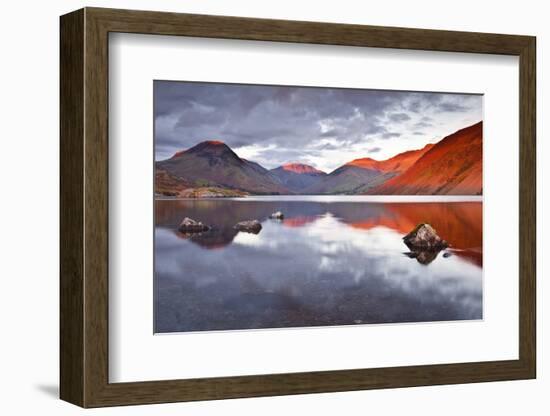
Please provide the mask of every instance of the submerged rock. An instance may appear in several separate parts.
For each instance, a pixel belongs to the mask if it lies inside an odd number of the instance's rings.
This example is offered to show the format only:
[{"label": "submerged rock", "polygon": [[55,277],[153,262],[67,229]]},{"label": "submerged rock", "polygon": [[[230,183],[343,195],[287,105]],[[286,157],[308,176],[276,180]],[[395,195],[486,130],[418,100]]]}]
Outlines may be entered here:
[{"label": "submerged rock", "polygon": [[185,217],[182,221],[178,227],[178,231],[182,232],[183,233],[199,233],[201,232],[208,231],[210,227],[206,225],[199,221],[199,222],[187,217]]},{"label": "submerged rock", "polygon": [[236,224],[234,227],[236,230],[250,233],[257,234],[261,231],[262,227],[261,223],[257,220],[248,220],[246,221],[242,221]]},{"label": "submerged rock", "polygon": [[280,220],[284,219],[284,214],[280,211],[279,211],[272,213],[270,216],[271,219],[280,219]]},{"label": "submerged rock", "polygon": [[422,223],[415,227],[412,231],[402,238],[404,242],[410,249],[420,249],[423,251],[439,251],[449,246],[449,244],[438,236],[436,231],[430,224]]},{"label": "submerged rock", "polygon": [[440,251],[438,250],[426,250],[412,249],[412,251],[403,254],[412,259],[416,259],[420,263],[424,265],[428,265],[436,259]]}]

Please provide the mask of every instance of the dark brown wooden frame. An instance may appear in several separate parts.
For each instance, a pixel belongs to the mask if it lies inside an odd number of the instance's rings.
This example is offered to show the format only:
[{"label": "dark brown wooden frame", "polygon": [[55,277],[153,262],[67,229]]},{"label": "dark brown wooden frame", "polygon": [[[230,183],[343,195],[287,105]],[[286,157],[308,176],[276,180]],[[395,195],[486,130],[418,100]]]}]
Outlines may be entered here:
[{"label": "dark brown wooden frame", "polygon": [[[60,52],[61,78],[60,104],[61,153],[60,334],[60,395],[63,400],[85,407],[91,407],[325,392],[536,378],[536,281],[535,270],[536,196],[535,141],[536,115],[536,41],[534,37],[524,36],[335,24],[91,8],[85,8],[63,16],[60,20],[61,37]],[[108,370],[108,36],[111,32],[288,42],[511,55],[519,56],[520,70],[519,134],[520,172],[520,206],[519,329],[519,360],[280,374],[126,383],[109,383]]]}]

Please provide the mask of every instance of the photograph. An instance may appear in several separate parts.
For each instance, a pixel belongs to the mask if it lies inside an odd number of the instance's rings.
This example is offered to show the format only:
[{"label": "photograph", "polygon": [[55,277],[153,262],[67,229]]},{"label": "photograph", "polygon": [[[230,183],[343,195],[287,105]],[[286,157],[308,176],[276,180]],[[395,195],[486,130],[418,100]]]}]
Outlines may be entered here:
[{"label": "photograph", "polygon": [[154,152],[154,334],[192,332],[466,321],[483,320],[483,95],[469,92],[446,92],[343,88],[320,86],[265,85],[167,80],[153,82]]}]

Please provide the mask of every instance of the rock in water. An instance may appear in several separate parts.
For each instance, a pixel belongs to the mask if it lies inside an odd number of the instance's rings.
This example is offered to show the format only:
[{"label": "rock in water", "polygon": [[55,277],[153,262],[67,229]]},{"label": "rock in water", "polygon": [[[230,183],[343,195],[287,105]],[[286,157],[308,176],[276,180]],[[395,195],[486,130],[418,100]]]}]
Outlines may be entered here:
[{"label": "rock in water", "polygon": [[407,257],[418,260],[417,261],[424,265],[428,265],[436,259],[440,251],[438,250],[428,250],[416,249],[412,248],[411,251],[412,252],[404,253]]},{"label": "rock in water", "polygon": [[271,219],[277,219],[281,220],[284,219],[284,214],[280,211],[279,211],[272,213],[270,216]]},{"label": "rock in water", "polygon": [[447,242],[439,237],[433,227],[429,224],[425,223],[421,223],[415,227],[415,229],[403,237],[404,243],[410,248],[438,251],[448,247],[449,246]]},{"label": "rock in water", "polygon": [[199,221],[199,222],[187,217],[185,217],[182,221],[178,227],[178,231],[182,232],[183,233],[197,233],[207,231],[209,230],[209,226],[206,225]]},{"label": "rock in water", "polygon": [[236,230],[250,233],[257,234],[261,231],[262,227],[261,223],[257,220],[249,220],[247,221],[242,221],[236,224],[234,227]]}]

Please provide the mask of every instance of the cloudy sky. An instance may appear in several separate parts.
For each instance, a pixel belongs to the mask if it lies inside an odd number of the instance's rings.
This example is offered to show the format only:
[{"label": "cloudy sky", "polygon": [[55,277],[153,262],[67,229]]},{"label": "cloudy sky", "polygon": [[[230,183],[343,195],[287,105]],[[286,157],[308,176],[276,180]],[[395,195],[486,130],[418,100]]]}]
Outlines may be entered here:
[{"label": "cloudy sky", "polygon": [[189,148],[204,140],[221,140],[231,147],[240,157],[255,161],[270,169],[288,162],[306,163],[328,172],[353,159],[364,157],[382,160],[407,150],[422,148],[425,144],[436,142],[457,130],[482,120],[482,95],[409,92],[401,91],[271,86],[234,84],[154,81],[155,129],[155,159],[161,160],[171,157],[176,151]]}]

